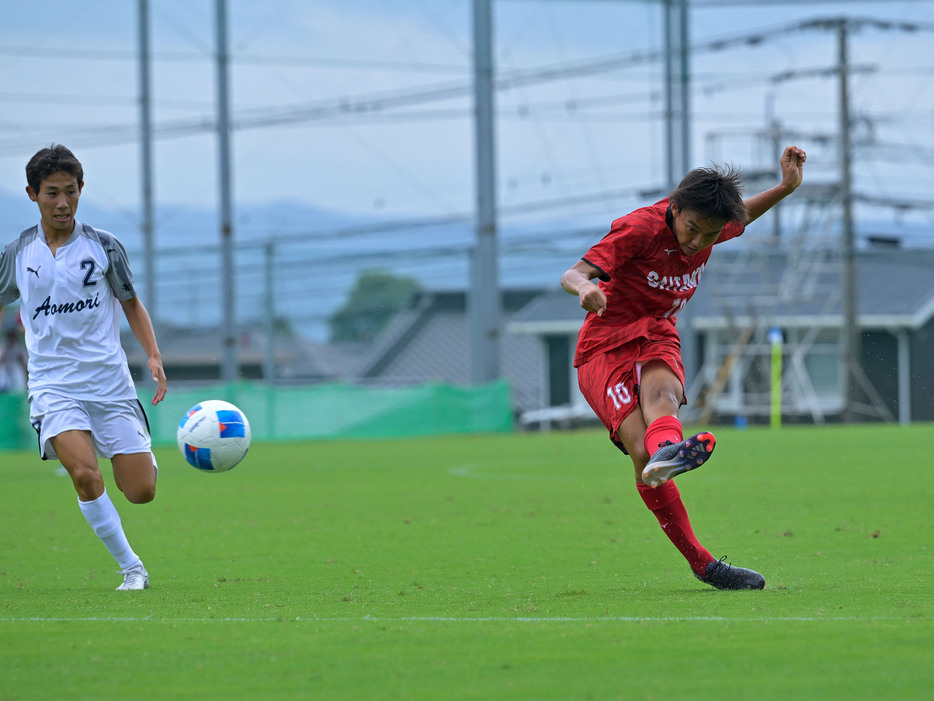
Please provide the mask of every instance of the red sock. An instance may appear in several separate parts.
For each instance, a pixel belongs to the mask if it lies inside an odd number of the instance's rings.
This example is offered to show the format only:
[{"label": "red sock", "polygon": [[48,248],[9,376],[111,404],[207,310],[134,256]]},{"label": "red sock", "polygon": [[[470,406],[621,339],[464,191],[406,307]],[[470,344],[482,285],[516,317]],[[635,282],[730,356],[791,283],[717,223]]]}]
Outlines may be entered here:
[{"label": "red sock", "polygon": [[716,560],[697,540],[678,490],[674,482],[670,481],[655,489],[643,484],[636,485],[640,495],[648,508],[654,513],[666,535],[689,563],[694,572],[702,575],[706,574],[706,565]]},{"label": "red sock", "polygon": [[644,445],[650,458],[657,451],[659,447],[667,441],[677,443],[683,440],[683,433],[681,423],[676,417],[670,416],[662,416],[654,421],[647,427],[644,440]]}]

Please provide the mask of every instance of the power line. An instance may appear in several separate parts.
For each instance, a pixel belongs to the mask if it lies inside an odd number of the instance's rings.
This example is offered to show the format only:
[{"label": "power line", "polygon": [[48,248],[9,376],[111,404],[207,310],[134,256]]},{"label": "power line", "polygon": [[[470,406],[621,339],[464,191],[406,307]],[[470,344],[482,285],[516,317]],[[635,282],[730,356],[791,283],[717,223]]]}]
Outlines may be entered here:
[{"label": "power line", "polygon": [[[442,216],[405,219],[315,230],[283,232],[270,231],[267,238],[238,242],[239,250],[259,248],[271,243],[281,246],[311,243],[317,241],[345,240],[398,232],[411,232],[461,225],[467,229],[473,222],[472,211]],[[499,213],[504,219],[577,205],[607,203],[615,201],[642,201],[665,196],[663,188],[620,188],[555,199],[541,200],[502,206]],[[853,202],[901,211],[912,210],[934,210],[934,199],[912,198],[890,198],[853,192]],[[541,243],[551,237],[573,236],[585,232],[593,233],[592,227],[573,229],[553,229],[535,232],[525,239],[513,236],[504,238],[504,246],[523,241]],[[159,249],[161,255],[190,256],[190,246]],[[452,249],[463,250],[466,244],[450,244]],[[387,251],[374,251],[373,256],[378,259]],[[445,247],[433,247],[425,250],[438,251]]]},{"label": "power line", "polygon": [[[348,98],[331,99],[272,108],[242,110],[231,122],[231,128],[237,130],[265,128],[347,117],[379,114],[385,111],[468,97],[472,88],[472,82],[459,82],[426,85],[412,90],[380,92]],[[665,53],[661,48],[606,57],[505,73],[494,79],[496,91],[590,75],[596,75],[662,59]],[[693,46],[692,53],[717,52],[735,46],[753,46],[773,41],[780,36],[802,31],[831,30],[837,26],[841,18],[825,18],[798,22],[752,33],[705,41]],[[86,145],[129,143],[137,139],[137,125],[110,125],[73,132],[73,142]],[[154,135],[161,138],[176,137],[217,130],[213,115],[194,119],[181,119],[165,122],[154,127]],[[856,28],[868,27],[884,30],[918,31],[934,31],[934,23],[895,22],[870,18],[845,19],[849,26]],[[21,140],[0,141],[0,152],[21,150]]]},{"label": "power line", "polygon": [[[447,64],[443,63],[373,59],[251,54],[231,54],[231,63],[238,65],[316,67],[333,69],[464,75],[470,68],[465,64]],[[72,56],[72,60],[116,62],[125,63],[135,61],[137,57],[133,50],[111,49],[84,49]],[[155,63],[204,63],[209,56],[204,52],[180,51],[156,51],[151,54],[151,60]],[[31,61],[49,59],[54,59],[54,55],[30,45],[2,44],[0,48],[0,55],[15,58],[27,58]]]}]

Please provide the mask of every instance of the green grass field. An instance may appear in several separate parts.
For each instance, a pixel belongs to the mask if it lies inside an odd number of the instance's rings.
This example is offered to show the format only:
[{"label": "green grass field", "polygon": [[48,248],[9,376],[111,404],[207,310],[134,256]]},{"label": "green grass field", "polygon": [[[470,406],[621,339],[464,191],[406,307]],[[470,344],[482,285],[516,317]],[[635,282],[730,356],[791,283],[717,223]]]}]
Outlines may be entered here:
[{"label": "green grass field", "polygon": [[699,537],[714,554],[765,573],[769,586],[762,592],[719,592],[697,582],[633,489],[632,468],[599,431],[405,440],[255,445],[244,463],[225,475],[202,474],[184,464],[173,448],[160,450],[159,495],[150,505],[129,506],[104,472],[131,542],[150,570],[152,588],[143,592],[114,592],[120,581],[115,564],[80,515],[71,483],[30,453],[0,453],[3,490],[0,545],[0,700],[57,699],[723,699],[934,699],[934,538],[934,467],[928,453],[934,425],[730,430],[719,429],[717,455],[701,469],[677,480]]}]

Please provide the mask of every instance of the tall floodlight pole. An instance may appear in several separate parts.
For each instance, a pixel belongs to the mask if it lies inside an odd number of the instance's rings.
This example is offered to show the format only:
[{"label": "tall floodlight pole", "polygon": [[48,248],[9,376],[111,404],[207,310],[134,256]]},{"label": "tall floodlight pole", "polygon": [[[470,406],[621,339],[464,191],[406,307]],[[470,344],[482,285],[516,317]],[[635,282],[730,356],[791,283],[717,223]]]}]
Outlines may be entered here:
[{"label": "tall floodlight pole", "polygon": [[476,234],[471,266],[471,285],[468,298],[470,345],[470,376],[473,383],[488,382],[500,377],[500,329],[501,325],[500,294],[498,275],[493,85],[492,30],[492,0],[473,0],[475,145],[476,153]]},{"label": "tall floodlight pole", "polygon": [[151,102],[150,60],[148,0],[138,0],[138,9],[140,104],[141,185],[142,189],[142,215],[140,224],[143,241],[145,281],[145,303],[154,323],[157,324],[157,299],[155,289],[155,274],[153,180]]},{"label": "tall floodlight pole", "polygon": [[233,225],[232,216],[230,143],[226,0],[216,0],[217,74],[217,93],[219,160],[219,174],[221,232],[221,268],[223,303],[223,317],[222,324],[223,346],[221,379],[226,382],[234,381],[238,373],[236,334]]},{"label": "tall floodlight pole", "polygon": [[[688,0],[663,0],[664,20],[665,119],[666,169],[666,186],[669,191],[673,190],[690,168],[690,122],[689,103],[690,77],[689,68],[690,60]],[[699,365],[696,338],[691,327],[693,308],[690,304],[678,314],[678,326],[686,375],[690,377],[696,377]]]},{"label": "tall floodlight pole", "polygon": [[841,18],[838,22],[839,90],[839,104],[841,164],[842,241],[843,255],[843,325],[841,337],[841,347],[843,363],[843,421],[852,421],[855,417],[855,396],[856,382],[859,365],[860,339],[857,312],[857,284],[853,214],[851,144],[851,123],[848,84],[849,69],[848,54],[847,18]]},{"label": "tall floodlight pole", "polygon": [[665,60],[665,125],[667,186],[672,190],[690,168],[690,139],[689,94],[690,84],[689,65],[690,51],[688,31],[688,0],[664,0]]}]

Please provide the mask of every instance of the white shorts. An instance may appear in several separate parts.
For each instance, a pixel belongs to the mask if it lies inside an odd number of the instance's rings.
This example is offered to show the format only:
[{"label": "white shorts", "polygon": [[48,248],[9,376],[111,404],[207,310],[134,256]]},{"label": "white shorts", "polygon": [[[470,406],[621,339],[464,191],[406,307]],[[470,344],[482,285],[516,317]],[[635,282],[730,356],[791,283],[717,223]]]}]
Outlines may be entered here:
[{"label": "white shorts", "polygon": [[39,437],[40,454],[43,460],[58,459],[50,440],[64,431],[73,430],[90,431],[97,455],[109,459],[116,455],[151,452],[151,439],[147,417],[138,399],[131,399],[108,402],[78,400],[47,392],[38,391],[30,399],[30,420]]}]

